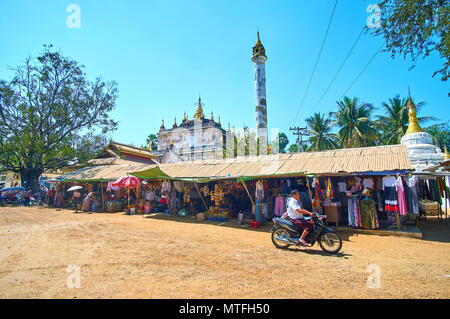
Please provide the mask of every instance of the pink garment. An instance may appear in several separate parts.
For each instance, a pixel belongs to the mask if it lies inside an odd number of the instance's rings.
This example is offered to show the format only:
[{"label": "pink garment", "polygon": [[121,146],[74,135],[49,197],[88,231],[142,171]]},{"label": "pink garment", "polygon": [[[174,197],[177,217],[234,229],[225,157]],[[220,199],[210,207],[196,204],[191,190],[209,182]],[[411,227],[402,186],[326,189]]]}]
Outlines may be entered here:
[{"label": "pink garment", "polygon": [[396,180],[395,185],[398,195],[398,199],[399,211],[400,215],[407,215],[408,213],[406,201],[404,188],[402,180],[400,176],[398,176]]},{"label": "pink garment", "polygon": [[283,215],[284,211],[284,198],[281,196],[279,196],[275,198],[275,204],[274,211],[274,215],[281,217]]}]

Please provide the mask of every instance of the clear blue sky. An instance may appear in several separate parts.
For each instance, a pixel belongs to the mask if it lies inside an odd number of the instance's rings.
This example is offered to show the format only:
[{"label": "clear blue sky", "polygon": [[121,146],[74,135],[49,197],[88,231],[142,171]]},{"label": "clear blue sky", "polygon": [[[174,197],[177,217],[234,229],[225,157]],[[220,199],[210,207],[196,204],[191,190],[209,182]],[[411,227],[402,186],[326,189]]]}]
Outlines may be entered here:
[{"label": "clear blue sky", "polygon": [[[101,0],[39,1],[1,0],[0,5],[0,78],[9,79],[12,73],[7,69],[20,63],[28,56],[37,56],[42,50],[42,45],[51,43],[65,54],[85,65],[88,76],[93,79],[100,74],[105,80],[117,80],[119,91],[117,106],[112,115],[120,124],[113,137],[116,141],[142,145],[149,134],[158,132],[163,116],[167,126],[171,126],[176,115],[178,124],[186,111],[191,119],[194,114],[199,93],[204,103],[204,110],[207,118],[212,110],[216,119],[219,114],[223,127],[229,122],[237,128],[245,124],[255,127],[253,67],[251,55],[258,28],[268,59],[266,65],[268,117],[269,128],[277,128],[287,133],[291,144],[295,140],[288,130],[291,125],[304,125],[304,119],[314,111],[329,112],[383,42],[382,38],[375,38],[369,34],[363,36],[328,93],[317,107],[313,109],[361,30],[370,14],[366,12],[367,6],[374,1],[340,0],[314,77],[297,121],[293,122],[304,94],[320,48],[335,0],[301,1],[248,0],[242,1],[194,1],[105,1]],[[436,116],[444,121],[449,120],[449,84],[431,76],[443,63],[436,54],[418,62],[416,68],[410,71],[411,62],[400,58],[393,60],[388,53],[381,52],[347,94],[378,106],[384,101],[397,95],[407,96],[409,86],[414,100],[427,102],[420,115]],[[81,28],[67,28],[66,20],[70,13],[66,12],[67,6],[74,3],[81,7]]]}]

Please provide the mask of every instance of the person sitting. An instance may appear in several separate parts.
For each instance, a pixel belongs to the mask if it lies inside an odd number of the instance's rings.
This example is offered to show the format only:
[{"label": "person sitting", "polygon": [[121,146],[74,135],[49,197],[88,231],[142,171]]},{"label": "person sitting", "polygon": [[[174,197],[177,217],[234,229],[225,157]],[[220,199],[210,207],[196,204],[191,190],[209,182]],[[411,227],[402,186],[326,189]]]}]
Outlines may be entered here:
[{"label": "person sitting", "polygon": [[299,240],[303,245],[308,246],[312,246],[304,240],[305,238],[310,231],[311,231],[313,227],[313,223],[312,219],[310,220],[304,220],[304,214],[308,215],[313,216],[314,213],[307,210],[303,209],[299,201],[300,197],[300,193],[297,189],[291,190],[291,197],[288,204],[287,213],[289,219],[292,223],[304,231],[303,232]]}]

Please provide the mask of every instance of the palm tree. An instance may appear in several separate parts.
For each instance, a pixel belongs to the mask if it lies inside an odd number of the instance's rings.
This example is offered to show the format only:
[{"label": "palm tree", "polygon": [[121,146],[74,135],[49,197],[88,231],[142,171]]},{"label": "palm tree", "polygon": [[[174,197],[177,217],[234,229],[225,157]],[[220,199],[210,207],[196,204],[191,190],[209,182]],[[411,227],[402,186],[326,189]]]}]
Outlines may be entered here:
[{"label": "palm tree", "polygon": [[326,120],[324,115],[319,112],[310,117],[305,120],[308,128],[308,133],[312,136],[309,138],[310,146],[308,147],[308,151],[319,151],[337,148],[338,144],[336,134],[331,133],[331,131],[333,124],[332,120],[328,118]]},{"label": "palm tree", "polygon": [[373,105],[369,103],[359,103],[359,99],[355,96],[352,100],[348,97],[344,97],[343,101],[337,101],[338,108],[338,112],[330,112],[330,115],[335,119],[334,123],[339,127],[338,136],[341,143],[344,148],[359,147],[373,146],[379,137],[376,129],[370,118],[374,109]]},{"label": "palm tree", "polygon": [[[377,128],[381,131],[381,137],[380,144],[386,145],[395,144],[399,144],[402,136],[405,134],[409,124],[408,111],[408,98],[401,99],[398,94],[395,98],[389,99],[389,103],[383,102],[382,104],[382,108],[388,116],[380,115],[376,116],[377,119],[376,124]],[[435,120],[435,117],[418,117],[419,123],[424,123],[429,120]],[[420,102],[415,105],[416,112],[418,112],[425,102]]]}]

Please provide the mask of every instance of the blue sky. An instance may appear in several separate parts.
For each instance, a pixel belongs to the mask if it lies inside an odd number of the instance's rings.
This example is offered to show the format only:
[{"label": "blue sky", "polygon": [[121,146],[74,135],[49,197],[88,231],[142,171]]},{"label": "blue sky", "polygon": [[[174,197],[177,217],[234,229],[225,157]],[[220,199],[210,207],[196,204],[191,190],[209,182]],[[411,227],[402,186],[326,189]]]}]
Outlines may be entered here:
[{"label": "blue sky", "polygon": [[[299,1],[250,0],[242,1],[193,0],[189,1],[105,1],[101,0],[39,1],[1,0],[0,5],[0,78],[9,80],[11,73],[7,68],[18,65],[28,56],[37,56],[42,50],[43,44],[52,44],[66,55],[85,65],[88,76],[93,79],[100,74],[105,80],[116,80],[120,91],[116,109],[110,115],[119,122],[119,128],[113,135],[114,141],[143,145],[148,134],[158,132],[163,117],[167,126],[171,126],[176,115],[178,124],[186,111],[190,119],[194,115],[199,93],[203,99],[205,115],[209,118],[212,110],[216,119],[219,114],[223,125],[255,127],[253,67],[251,54],[258,29],[268,57],[266,65],[268,117],[268,125],[288,134],[290,144],[295,142],[288,128],[294,125],[303,126],[305,118],[318,111],[329,112],[383,42],[383,38],[375,38],[369,34],[363,35],[343,69],[321,103],[314,108],[370,15],[366,10],[367,6],[375,1],[342,0],[338,2],[334,18],[314,77],[303,105],[299,108],[318,54],[335,0]],[[436,116],[444,121],[449,120],[449,84],[431,76],[443,63],[436,53],[424,60],[420,59],[413,70],[409,70],[411,61],[400,58],[392,59],[389,53],[381,52],[347,93],[379,107],[381,103],[398,94],[406,97],[409,85],[414,101],[426,101],[420,115]],[[77,4],[81,9],[81,28],[68,28],[65,21],[70,14],[66,10],[69,4]]]}]

